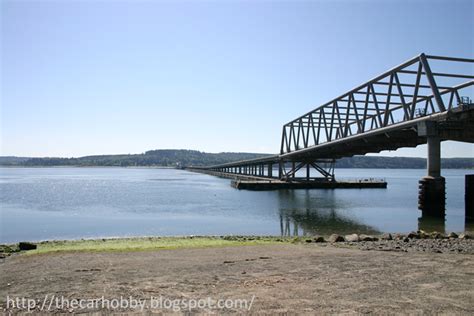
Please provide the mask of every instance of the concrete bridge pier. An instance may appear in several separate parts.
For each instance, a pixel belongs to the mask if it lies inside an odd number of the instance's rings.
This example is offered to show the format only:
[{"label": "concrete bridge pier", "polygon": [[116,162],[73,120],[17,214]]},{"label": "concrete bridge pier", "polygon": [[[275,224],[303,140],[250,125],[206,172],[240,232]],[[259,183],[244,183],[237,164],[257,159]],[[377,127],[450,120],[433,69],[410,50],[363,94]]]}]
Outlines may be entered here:
[{"label": "concrete bridge pier", "polygon": [[470,174],[465,176],[465,219],[466,223],[474,223],[474,174]]},{"label": "concrete bridge pier", "polygon": [[419,182],[419,191],[418,208],[422,211],[423,215],[445,218],[445,178],[441,176],[441,140],[437,133],[436,122],[424,122],[418,126],[418,132],[420,136],[426,136],[428,149],[427,156],[427,171],[428,175],[422,178]]},{"label": "concrete bridge pier", "polygon": [[445,219],[441,217],[436,217],[432,216],[422,213],[422,214],[418,219],[418,230],[422,230],[426,232],[431,232],[436,231],[442,233],[446,233],[446,228]]}]

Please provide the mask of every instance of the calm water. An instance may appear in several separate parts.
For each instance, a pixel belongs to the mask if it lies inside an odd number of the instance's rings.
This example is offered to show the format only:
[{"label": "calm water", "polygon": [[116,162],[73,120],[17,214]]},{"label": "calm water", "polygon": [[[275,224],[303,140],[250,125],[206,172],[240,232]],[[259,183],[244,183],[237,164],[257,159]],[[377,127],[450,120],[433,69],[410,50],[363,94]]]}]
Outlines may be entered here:
[{"label": "calm water", "polygon": [[222,235],[226,234],[267,235],[293,235],[362,232],[368,233],[387,232],[406,232],[420,228],[453,231],[462,231],[466,229],[464,221],[464,175],[473,172],[468,170],[443,170],[447,185],[447,212],[446,221],[434,221],[420,217],[421,213],[417,209],[417,194],[418,180],[425,174],[425,170],[336,169],[337,178],[364,178],[368,177],[385,178],[388,182],[388,189],[291,190],[262,192],[242,191],[231,188],[229,180],[180,170],[165,169],[113,168],[0,168],[0,242],[13,242],[23,240],[67,239],[120,236],[175,235]]}]

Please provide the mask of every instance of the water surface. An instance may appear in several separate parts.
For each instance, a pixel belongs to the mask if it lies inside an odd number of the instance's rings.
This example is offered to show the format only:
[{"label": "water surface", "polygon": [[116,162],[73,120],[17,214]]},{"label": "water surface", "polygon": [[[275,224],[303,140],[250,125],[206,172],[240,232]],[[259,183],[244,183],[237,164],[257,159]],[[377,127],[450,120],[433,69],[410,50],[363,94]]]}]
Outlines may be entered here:
[{"label": "water surface", "polygon": [[425,170],[351,169],[338,169],[335,174],[339,178],[385,178],[388,182],[388,189],[285,190],[279,191],[244,191],[231,188],[229,180],[182,170],[146,168],[0,168],[0,242],[13,242],[23,240],[69,239],[126,236],[224,235],[234,234],[257,235],[292,235],[342,233],[408,232],[420,228],[462,232],[465,228],[464,217],[464,175],[473,172],[468,170],[443,170],[447,188],[447,212],[446,221],[435,221],[425,218],[420,218],[421,214],[417,209],[418,180],[425,174]]}]

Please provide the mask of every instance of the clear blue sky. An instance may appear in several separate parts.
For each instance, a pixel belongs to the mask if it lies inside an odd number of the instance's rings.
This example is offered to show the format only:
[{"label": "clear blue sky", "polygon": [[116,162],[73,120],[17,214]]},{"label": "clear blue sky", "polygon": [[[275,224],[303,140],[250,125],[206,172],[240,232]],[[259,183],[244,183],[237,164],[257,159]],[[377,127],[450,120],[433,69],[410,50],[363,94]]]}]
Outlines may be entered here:
[{"label": "clear blue sky", "polygon": [[[209,152],[236,151],[276,153],[279,149],[281,128],[283,124],[390,68],[420,53],[473,58],[473,1],[376,1],[167,1],[2,1],[1,7],[1,154],[23,156],[79,156],[93,154],[140,153],[150,149],[171,148],[195,149]],[[443,144],[443,157],[474,156],[474,145],[450,142]],[[382,153],[388,155],[425,156],[425,147]]]}]

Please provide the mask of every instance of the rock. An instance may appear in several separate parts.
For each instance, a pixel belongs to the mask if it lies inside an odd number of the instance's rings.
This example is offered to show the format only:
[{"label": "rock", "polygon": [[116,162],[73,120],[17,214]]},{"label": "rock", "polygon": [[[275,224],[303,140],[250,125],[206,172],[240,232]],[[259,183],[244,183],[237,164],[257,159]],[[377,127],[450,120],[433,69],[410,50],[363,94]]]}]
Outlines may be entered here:
[{"label": "rock", "polygon": [[402,240],[406,237],[402,234],[398,234],[398,233],[394,235],[393,239],[398,240]]},{"label": "rock", "polygon": [[310,243],[313,241],[310,239],[306,239],[305,241],[306,243]]},{"label": "rock", "polygon": [[316,236],[318,237],[314,237],[314,239],[313,239],[315,243],[324,243],[325,241],[324,237],[320,236]]},{"label": "rock", "polygon": [[24,251],[37,249],[37,245],[33,243],[29,242],[19,242],[18,246],[20,250],[24,250]]},{"label": "rock", "polygon": [[448,234],[448,238],[458,238],[458,235],[454,232],[452,232]]},{"label": "rock", "polygon": [[350,234],[352,235],[347,235],[345,236],[345,240],[349,242],[358,242],[359,240],[359,236],[356,234]]},{"label": "rock", "polygon": [[424,231],[420,230],[419,233],[420,238],[423,239],[429,239],[430,237],[430,235]]},{"label": "rock", "polygon": [[372,236],[362,234],[359,236],[359,240],[362,241],[374,241],[378,240],[378,239]]},{"label": "rock", "polygon": [[391,234],[389,233],[384,233],[381,237],[382,240],[391,240],[393,239]]},{"label": "rock", "polygon": [[337,234],[333,234],[328,238],[329,242],[344,242],[345,240],[343,236]]},{"label": "rock", "polygon": [[420,239],[420,237],[419,233],[415,232],[411,232],[406,236],[410,239]]},{"label": "rock", "polygon": [[444,237],[444,235],[438,232],[432,232],[430,235],[432,239],[443,239]]},{"label": "rock", "polygon": [[460,239],[472,239],[472,236],[468,234],[464,233],[462,234],[461,234],[457,237]]},{"label": "rock", "polygon": [[401,240],[404,242],[408,242],[411,240],[407,237],[405,237]]}]

